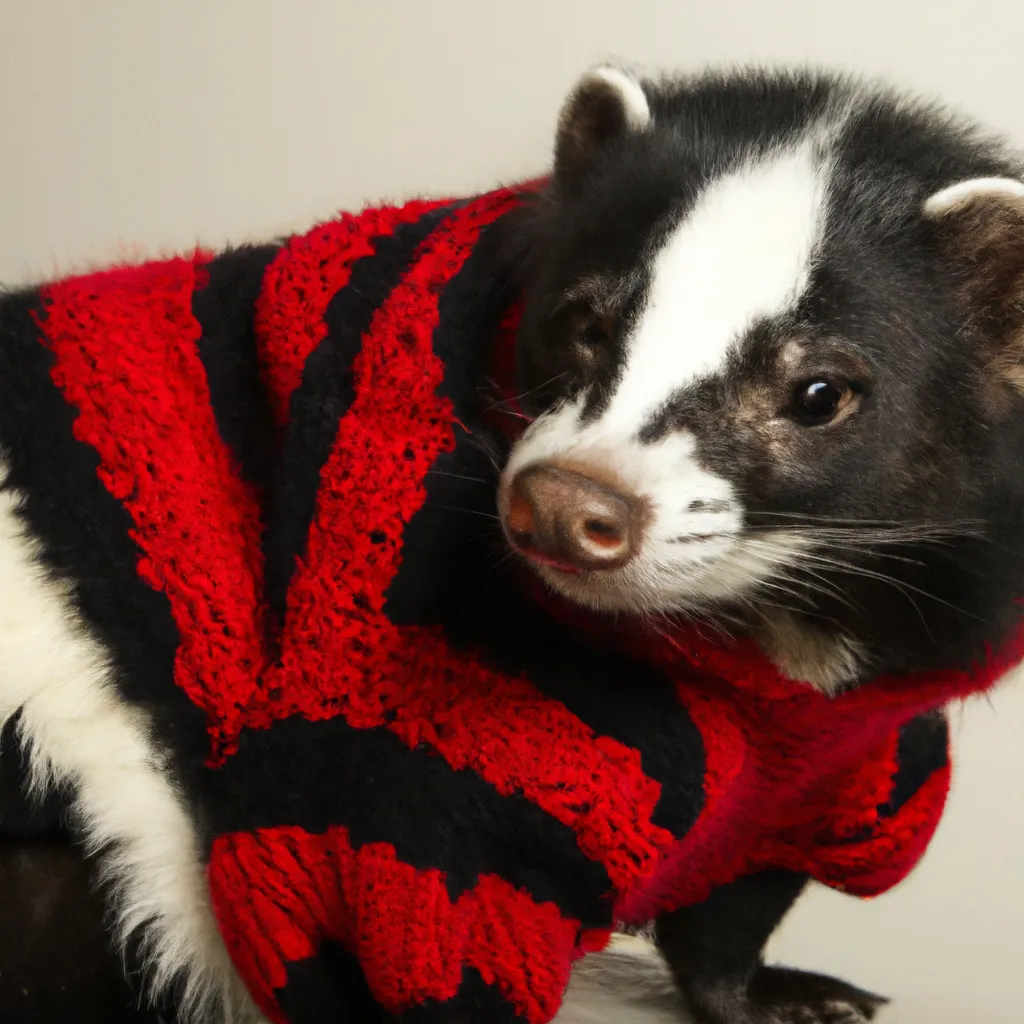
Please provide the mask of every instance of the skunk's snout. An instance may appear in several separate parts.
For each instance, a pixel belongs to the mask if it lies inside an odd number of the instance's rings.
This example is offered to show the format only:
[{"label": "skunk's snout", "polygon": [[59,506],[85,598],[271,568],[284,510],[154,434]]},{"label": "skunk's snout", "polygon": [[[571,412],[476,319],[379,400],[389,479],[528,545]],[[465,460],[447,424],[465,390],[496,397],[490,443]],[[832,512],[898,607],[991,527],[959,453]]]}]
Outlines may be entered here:
[{"label": "skunk's snout", "polygon": [[504,526],[511,543],[519,552],[535,561],[566,572],[618,569],[632,559],[639,549],[642,536],[642,518],[639,501],[591,475],[582,467],[567,468],[549,463],[536,463],[518,472],[509,483],[502,510]]}]

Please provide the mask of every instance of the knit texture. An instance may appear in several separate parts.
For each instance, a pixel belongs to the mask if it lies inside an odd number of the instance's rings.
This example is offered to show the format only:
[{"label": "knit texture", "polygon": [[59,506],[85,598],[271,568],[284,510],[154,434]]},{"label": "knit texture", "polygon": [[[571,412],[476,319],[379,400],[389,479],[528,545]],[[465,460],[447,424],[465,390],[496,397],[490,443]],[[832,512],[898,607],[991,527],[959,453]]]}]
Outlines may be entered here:
[{"label": "knit texture", "polygon": [[33,497],[23,512],[52,566],[75,582],[80,610],[114,654],[124,700],[147,704],[208,847],[210,895],[236,967],[270,1020],[551,1021],[576,957],[602,944],[614,920],[638,922],[706,898],[713,888],[762,869],[787,868],[862,897],[898,883],[920,858],[940,818],[950,781],[943,705],[986,688],[1022,654],[1019,638],[970,672],[877,681],[832,699],[783,678],[753,645],[663,623],[642,629],[587,617],[542,595],[503,554],[493,513],[495,479],[511,429],[490,377],[505,378],[518,315],[495,232],[523,195],[513,188],[458,202],[418,202],[341,217],[279,244],[156,262],[73,278],[3,300],[0,318],[0,380],[19,381],[0,400],[0,439],[20,488]]}]

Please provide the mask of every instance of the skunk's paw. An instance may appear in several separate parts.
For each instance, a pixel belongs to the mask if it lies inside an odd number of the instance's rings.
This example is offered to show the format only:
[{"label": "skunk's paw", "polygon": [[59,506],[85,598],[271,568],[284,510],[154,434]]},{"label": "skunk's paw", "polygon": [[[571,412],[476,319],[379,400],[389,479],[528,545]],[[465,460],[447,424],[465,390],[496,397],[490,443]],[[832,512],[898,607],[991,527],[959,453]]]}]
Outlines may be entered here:
[{"label": "skunk's paw", "polygon": [[751,1022],[770,1024],[869,1024],[889,1000],[832,977],[787,969],[763,967],[757,972],[748,989],[747,997],[751,1005]]},{"label": "skunk's paw", "polygon": [[870,1024],[888,1000],[832,977],[781,968],[762,967],[757,972],[746,989],[711,987],[702,991],[691,991],[689,1000],[695,1020],[701,1024]]}]

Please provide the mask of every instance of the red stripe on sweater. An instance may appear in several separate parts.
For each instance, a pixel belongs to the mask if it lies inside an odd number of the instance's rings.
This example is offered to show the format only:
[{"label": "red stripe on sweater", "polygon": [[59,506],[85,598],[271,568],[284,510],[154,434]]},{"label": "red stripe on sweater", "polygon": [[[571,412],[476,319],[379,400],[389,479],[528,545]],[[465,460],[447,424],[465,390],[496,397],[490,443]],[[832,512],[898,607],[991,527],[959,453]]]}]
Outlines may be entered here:
[{"label": "red stripe on sweater", "polygon": [[948,765],[935,771],[904,806],[893,816],[878,823],[869,838],[861,842],[820,846],[807,858],[813,861],[815,877],[840,890],[862,897],[873,897],[886,891],[904,879],[916,866],[926,851],[942,817],[950,788],[952,768]]},{"label": "red stripe on sweater", "polygon": [[425,243],[403,281],[376,314],[355,364],[356,398],[340,424],[332,454],[322,472],[316,512],[304,555],[289,591],[280,666],[267,674],[267,690],[282,696],[250,720],[257,726],[291,713],[317,720],[341,713],[354,728],[387,727],[411,747],[428,742],[455,769],[471,768],[503,794],[519,793],[576,832],[581,851],[604,864],[616,888],[637,882],[672,842],[671,833],[650,823],[662,788],[642,771],[639,752],[595,733],[557,701],[545,697],[526,679],[511,679],[483,664],[475,655],[452,651],[440,629],[395,627],[384,614],[385,594],[400,565],[403,529],[427,498],[423,481],[435,458],[455,445],[452,403],[437,393],[445,368],[432,349],[440,293],[462,267],[482,229],[519,201],[511,191],[502,203],[492,194],[454,213]]},{"label": "red stripe on sweater", "polygon": [[579,923],[564,917],[553,903],[538,903],[496,876],[482,875],[475,886],[451,902],[442,871],[417,869],[399,860],[390,844],[376,843],[353,849],[346,830],[338,826],[316,836],[291,826],[217,837],[212,849],[209,876],[214,909],[232,957],[262,1010],[275,1022],[285,1022],[274,991],[286,986],[288,964],[313,957],[324,939],[335,940],[358,958],[372,995],[388,1012],[397,1014],[426,1000],[448,1001],[458,993],[464,966],[475,968],[487,983],[496,986],[526,1021],[544,1024],[557,1012],[577,950]]},{"label": "red stripe on sweater", "polygon": [[202,330],[192,313],[192,293],[203,285],[205,254],[71,279],[44,289],[39,328],[56,358],[50,374],[68,402],[79,411],[73,428],[77,439],[93,447],[99,455],[98,475],[108,491],[126,508],[135,524],[130,534],[140,549],[138,573],[149,586],[167,595],[179,635],[174,680],[206,714],[217,754],[230,744],[242,726],[241,706],[250,699],[263,658],[260,630],[262,579],[259,506],[255,494],[235,470],[233,457],[219,434],[197,345]]},{"label": "red stripe on sweater", "polygon": [[261,293],[256,305],[255,327],[260,360],[271,407],[279,425],[286,423],[291,395],[300,383],[305,362],[326,335],[325,315],[332,300],[348,283],[354,262],[373,254],[376,238],[392,234],[401,225],[414,222],[431,210],[445,205],[444,201],[411,202],[405,206],[371,209],[355,216],[346,214],[335,220],[319,225],[306,234],[291,238],[272,261],[264,276]]}]

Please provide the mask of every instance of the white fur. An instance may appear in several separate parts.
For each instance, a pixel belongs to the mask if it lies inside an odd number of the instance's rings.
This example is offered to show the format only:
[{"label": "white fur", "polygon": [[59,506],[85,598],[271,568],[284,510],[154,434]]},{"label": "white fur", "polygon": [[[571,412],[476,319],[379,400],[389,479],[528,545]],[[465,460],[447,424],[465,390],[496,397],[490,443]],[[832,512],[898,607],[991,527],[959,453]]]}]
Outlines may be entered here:
[{"label": "white fur", "polygon": [[625,371],[602,421],[607,432],[632,436],[673,393],[720,368],[727,354],[756,319],[787,310],[799,296],[807,282],[812,252],[820,231],[823,187],[810,146],[780,153],[772,159],[751,164],[714,181],[704,192],[693,211],[678,225],[654,256],[650,289],[641,318],[628,340]]},{"label": "white fur", "polygon": [[553,1024],[686,1024],[690,1019],[684,1008],[680,995],[661,956],[649,941],[631,936],[616,935],[605,951],[585,957],[576,968],[570,981],[564,1005]]},{"label": "white fur", "polygon": [[[652,282],[639,321],[623,342],[626,352],[624,370],[605,411],[595,422],[580,424],[585,394],[540,417],[524,434],[512,453],[503,478],[508,482],[521,468],[548,459],[595,464],[610,469],[632,493],[644,499],[652,512],[640,554],[623,568],[603,573],[599,588],[586,579],[541,569],[554,585],[581,602],[608,609],[659,611],[736,596],[757,585],[778,566],[789,561],[802,545],[781,536],[750,542],[738,537],[743,513],[731,484],[697,464],[693,437],[679,430],[650,445],[639,442],[640,431],[674,394],[721,368],[728,354],[757,319],[789,310],[806,287],[824,214],[824,172],[810,143],[747,165],[712,182],[689,213],[652,256]],[[727,512],[689,512],[693,501],[729,503]]]},{"label": "white fur", "polygon": [[638,131],[643,129],[650,123],[651,117],[649,104],[645,93],[639,82],[627,72],[614,66],[602,66],[591,71],[584,76],[578,87],[578,91],[584,90],[589,82],[599,81],[611,87],[618,93],[626,118],[627,124],[631,130]]},{"label": "white fur", "polygon": [[[10,489],[0,490],[0,724],[21,710],[20,737],[29,754],[32,786],[37,795],[54,786],[68,786],[91,853],[98,854],[114,899],[117,940],[140,937],[154,993],[183,976],[187,1013],[197,1020],[240,1024],[264,1020],[246,992],[231,963],[213,915],[198,840],[178,794],[162,770],[165,758],[153,740],[145,716],[119,699],[106,653],[87,633],[73,607],[70,588],[41,569],[35,544],[26,535],[16,512],[20,496]],[[0,485],[8,473],[0,460]]]},{"label": "white fur", "polygon": [[925,203],[924,211],[927,216],[937,217],[951,211],[980,196],[1001,196],[1017,200],[1024,200],[1024,184],[1014,179],[993,177],[972,179],[945,188],[931,196]]}]

